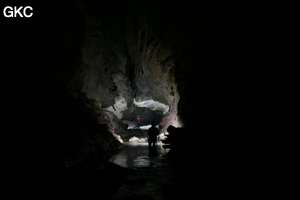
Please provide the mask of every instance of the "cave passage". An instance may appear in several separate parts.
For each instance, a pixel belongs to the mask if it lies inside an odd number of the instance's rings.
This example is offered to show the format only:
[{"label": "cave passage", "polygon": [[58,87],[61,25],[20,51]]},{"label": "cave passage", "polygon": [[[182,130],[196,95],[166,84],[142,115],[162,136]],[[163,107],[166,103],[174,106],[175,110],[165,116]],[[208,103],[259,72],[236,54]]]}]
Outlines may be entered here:
[{"label": "cave passage", "polygon": [[[238,191],[247,191],[242,195],[256,193],[272,184],[276,190],[266,192],[267,196],[280,190],[288,183],[294,183],[299,172],[299,146],[300,142],[299,119],[299,73],[292,58],[296,53],[287,44],[296,44],[293,38],[295,23],[290,20],[298,17],[285,15],[281,12],[261,15],[255,11],[236,13],[226,9],[206,12],[196,1],[120,0],[53,0],[46,3],[41,1],[31,5],[34,11],[31,18],[1,18],[2,78],[1,102],[3,119],[2,138],[3,153],[7,159],[2,159],[5,169],[1,170],[6,177],[2,185],[10,187],[9,195],[25,192],[34,194],[40,189],[49,195],[56,186],[60,186],[54,194],[55,198],[63,191],[68,195],[81,191],[86,194],[81,188],[92,189],[100,200],[107,190],[127,187],[125,174],[132,169],[142,168],[141,177],[148,177],[144,185],[158,183],[152,192],[158,193],[169,189],[169,197],[156,196],[144,198],[162,200],[176,199],[178,193],[187,194],[192,184],[196,196],[182,199],[206,198],[201,193],[215,194],[225,198],[224,192],[230,192],[229,198]],[[182,130],[177,151],[164,149],[159,141],[156,154],[149,150],[147,144],[147,130],[153,120],[162,135],[166,133],[167,128],[171,125]],[[180,169],[180,176],[168,176],[168,181],[173,181],[171,187],[164,185],[164,181],[153,182],[156,173],[163,175],[167,170]],[[165,155],[169,155],[173,166],[165,165]],[[124,198],[120,197],[112,200],[143,199],[139,196]],[[273,25],[274,29],[264,33],[266,28]],[[181,181],[180,177],[186,177],[186,182]],[[185,186],[185,190],[180,190],[181,186]],[[239,199],[248,198],[240,195]],[[71,190],[65,191],[67,185]]]}]

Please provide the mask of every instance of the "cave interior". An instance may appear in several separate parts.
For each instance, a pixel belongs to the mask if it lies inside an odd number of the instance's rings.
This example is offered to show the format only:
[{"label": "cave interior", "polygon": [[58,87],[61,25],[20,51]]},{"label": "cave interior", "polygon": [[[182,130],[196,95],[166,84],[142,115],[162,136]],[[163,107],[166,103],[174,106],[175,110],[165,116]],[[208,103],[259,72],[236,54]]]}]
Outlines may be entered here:
[{"label": "cave interior", "polygon": [[[274,53],[265,48],[264,37],[268,31],[262,24],[258,15],[203,9],[195,2],[116,0],[111,1],[81,0],[67,0],[31,4],[35,10],[32,18],[1,19],[2,27],[1,45],[3,50],[2,57],[2,100],[4,122],[2,146],[4,174],[8,179],[4,184],[13,191],[24,191],[29,194],[36,193],[35,189],[54,194],[54,188],[74,194],[84,187],[91,193],[104,197],[114,191],[124,173],[118,166],[111,165],[106,161],[123,147],[122,141],[128,141],[136,129],[155,123],[161,133],[165,133],[168,126],[172,125],[182,130],[182,144],[174,159],[195,188],[187,190],[196,192],[199,185],[206,191],[216,195],[220,190],[229,191],[226,185],[229,181],[232,187],[255,192],[262,190],[245,185],[254,185],[258,187],[280,185],[296,177],[299,157],[299,80],[296,72],[287,58],[291,54],[286,50]],[[96,174],[105,167],[108,176],[99,181]],[[285,23],[276,20],[277,25],[289,29]],[[277,40],[277,46],[285,46],[285,41]],[[264,62],[266,57],[270,65]],[[71,185],[68,191],[66,185]]]}]

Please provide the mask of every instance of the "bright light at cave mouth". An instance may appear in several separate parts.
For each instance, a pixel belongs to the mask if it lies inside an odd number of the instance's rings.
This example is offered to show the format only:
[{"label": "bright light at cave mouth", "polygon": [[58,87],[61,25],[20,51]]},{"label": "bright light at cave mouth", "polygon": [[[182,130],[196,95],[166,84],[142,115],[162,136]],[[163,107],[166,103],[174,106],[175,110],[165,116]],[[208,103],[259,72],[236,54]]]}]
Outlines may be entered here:
[{"label": "bright light at cave mouth", "polygon": [[147,130],[152,126],[150,125],[146,125],[144,126],[143,126],[138,127],[142,130]]},{"label": "bright light at cave mouth", "polygon": [[134,104],[138,107],[146,107],[153,111],[158,110],[162,111],[163,113],[164,114],[169,111],[169,106],[168,106],[164,104],[153,100],[153,99],[141,101],[139,101],[137,102],[134,98]]},{"label": "bright light at cave mouth", "polygon": [[[147,130],[152,126],[150,125],[145,125],[143,126],[139,126],[138,129],[143,130]],[[132,123],[126,123],[129,125],[127,129],[136,129],[136,127],[137,129],[136,124]],[[124,120],[123,123],[125,123]],[[157,127],[158,129],[158,126]]]}]

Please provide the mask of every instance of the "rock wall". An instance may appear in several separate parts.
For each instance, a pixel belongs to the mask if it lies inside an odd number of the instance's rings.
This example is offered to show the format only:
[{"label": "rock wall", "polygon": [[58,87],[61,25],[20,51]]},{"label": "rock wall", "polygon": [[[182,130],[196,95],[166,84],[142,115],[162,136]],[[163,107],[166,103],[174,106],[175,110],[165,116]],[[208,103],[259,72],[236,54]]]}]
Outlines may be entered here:
[{"label": "rock wall", "polygon": [[193,70],[185,68],[183,60],[188,57],[190,48],[181,48],[192,45],[190,40],[186,43],[187,34],[185,23],[178,14],[182,6],[170,1],[139,1],[135,0],[121,1],[68,0],[64,1],[52,1],[47,4],[41,2],[34,5],[36,11],[32,19],[15,19],[13,24],[8,19],[4,21],[2,43],[4,49],[3,58],[7,59],[3,72],[10,80],[3,79],[3,86],[9,83],[9,87],[5,87],[3,92],[7,97],[2,105],[10,105],[5,113],[9,132],[7,142],[11,166],[17,171],[23,168],[34,171],[34,166],[40,166],[41,170],[57,171],[85,161],[92,157],[98,156],[104,159],[119,149],[118,136],[125,137],[131,135],[125,131],[128,126],[134,123],[138,116],[142,119],[141,125],[146,125],[153,121],[160,124],[162,133],[169,124],[182,125],[179,120],[178,111],[184,118],[192,109],[177,109],[177,104],[186,105],[181,99],[188,99],[185,95],[186,88],[182,87],[188,80],[185,75],[193,75]]},{"label": "rock wall", "polygon": [[[89,3],[83,2],[77,3],[83,16],[85,24],[81,63],[76,75],[70,84],[70,87],[76,88],[85,93],[88,98],[95,100],[108,118],[100,120],[110,125],[116,133],[121,134],[126,130],[122,121],[126,120],[133,121],[135,117],[140,116],[145,124],[150,124],[149,113],[153,112],[152,116],[158,116],[151,119],[158,122],[166,115],[171,116],[167,113],[176,113],[179,99],[173,68],[175,61],[171,44],[167,38],[173,33],[168,29],[168,25],[163,25],[161,20],[168,20],[167,17],[162,18],[164,10],[159,7],[165,4],[134,1],[129,4],[124,3],[123,7],[117,4],[97,2]],[[139,103],[153,101],[150,105],[143,104],[143,106],[152,110],[149,112],[143,112],[139,107]],[[161,124],[162,130],[172,122],[173,118],[165,121]]]}]

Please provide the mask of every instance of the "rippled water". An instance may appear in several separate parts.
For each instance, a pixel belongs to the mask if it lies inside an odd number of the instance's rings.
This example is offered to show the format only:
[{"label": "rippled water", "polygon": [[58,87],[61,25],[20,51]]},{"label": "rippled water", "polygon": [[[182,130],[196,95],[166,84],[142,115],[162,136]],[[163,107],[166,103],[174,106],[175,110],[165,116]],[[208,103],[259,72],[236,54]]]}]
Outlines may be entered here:
[{"label": "rippled water", "polygon": [[110,162],[117,164],[126,168],[145,167],[151,167],[162,166],[163,164],[162,159],[163,161],[164,157],[169,150],[162,147],[162,143],[160,142],[159,141],[155,148],[149,149],[148,144],[149,143],[143,142],[138,142],[134,143],[124,142],[121,151],[110,160]]},{"label": "rippled water", "polygon": [[118,190],[112,197],[111,200],[148,199],[160,200],[173,199],[181,199],[179,200],[193,199],[194,195],[189,198],[189,190],[191,182],[187,181],[177,168],[169,165],[167,153],[171,150],[163,147],[161,142],[159,142],[154,150],[149,149],[148,143],[143,142],[129,143],[125,142],[120,152],[109,161],[128,169],[125,183]]}]

